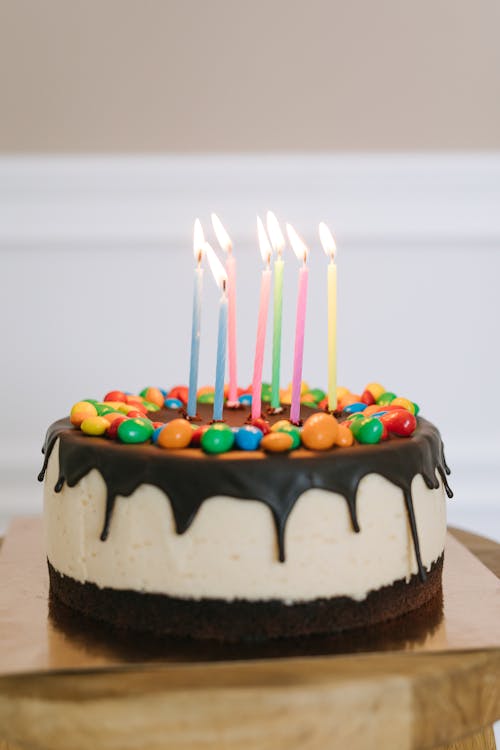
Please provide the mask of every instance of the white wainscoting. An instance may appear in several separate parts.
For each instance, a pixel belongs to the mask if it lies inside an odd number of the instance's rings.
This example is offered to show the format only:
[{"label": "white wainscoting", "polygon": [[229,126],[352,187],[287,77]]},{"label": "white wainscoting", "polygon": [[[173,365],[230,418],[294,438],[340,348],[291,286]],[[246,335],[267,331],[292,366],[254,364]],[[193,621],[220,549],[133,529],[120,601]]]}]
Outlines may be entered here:
[{"label": "white wainscoting", "polygon": [[[251,377],[260,266],[255,239],[255,215],[273,207],[280,219],[291,221],[311,245],[311,274],[304,375],[314,385],[325,384],[325,259],[316,238],[317,222],[325,219],[336,232],[339,249],[339,373],[341,382],[355,389],[374,379],[422,404],[422,412],[438,424],[443,433],[457,498],[449,507],[452,520],[500,537],[499,502],[500,427],[497,415],[500,396],[500,154],[350,155],[300,155],[50,158],[0,158],[0,316],[1,346],[0,515],[40,510],[40,489],[35,481],[42,438],[48,423],[65,413],[76,399],[103,395],[110,388],[139,389],[149,384],[173,384],[187,381],[192,271],[191,233],[194,216],[200,216],[209,236],[209,212],[217,210],[232,234],[239,266],[239,368],[243,384]],[[213,380],[217,292],[206,274],[200,380]],[[290,378],[297,261],[287,253],[283,377]]]}]

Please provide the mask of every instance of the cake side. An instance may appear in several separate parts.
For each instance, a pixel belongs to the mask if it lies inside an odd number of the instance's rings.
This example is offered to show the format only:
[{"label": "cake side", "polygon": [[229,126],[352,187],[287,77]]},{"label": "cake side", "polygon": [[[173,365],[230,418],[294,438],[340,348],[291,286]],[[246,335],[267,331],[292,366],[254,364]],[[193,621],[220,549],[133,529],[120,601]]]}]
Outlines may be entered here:
[{"label": "cake side", "polygon": [[[82,582],[89,581],[99,586],[152,592],[190,598],[242,598],[252,600],[277,598],[288,601],[305,601],[321,597],[347,596],[361,601],[371,591],[418,573],[418,568],[402,491],[380,475],[369,474],[360,481],[357,496],[357,517],[361,533],[354,533],[348,508],[344,497],[323,489],[311,488],[302,493],[289,514],[285,532],[286,561],[279,562],[274,521],[269,508],[259,500],[215,496],[204,501],[188,530],[178,535],[170,500],[160,488],[146,484],[141,485],[128,497],[116,497],[109,536],[104,543],[100,538],[106,510],[107,487],[100,473],[94,469],[73,487],[65,485],[60,492],[53,491],[59,475],[58,449],[57,445],[49,461],[44,495],[47,557],[55,569]],[[443,552],[446,527],[446,503],[443,488],[429,489],[418,474],[412,481],[412,496],[423,564],[427,570]]]}]

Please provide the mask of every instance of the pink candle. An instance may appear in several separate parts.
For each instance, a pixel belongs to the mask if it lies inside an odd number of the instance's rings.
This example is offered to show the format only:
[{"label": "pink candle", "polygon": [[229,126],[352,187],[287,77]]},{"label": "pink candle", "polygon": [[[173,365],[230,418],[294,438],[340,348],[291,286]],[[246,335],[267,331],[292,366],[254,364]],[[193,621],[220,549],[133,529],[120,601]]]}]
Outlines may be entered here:
[{"label": "pink candle", "polygon": [[297,234],[291,225],[287,225],[287,232],[293,249],[298,259],[304,261],[299,273],[299,280],[297,306],[294,358],[291,405],[290,414],[290,421],[295,424],[300,423],[300,410],[303,358],[304,339],[308,280],[308,269],[306,265],[308,250],[306,246]]},{"label": "pink candle", "polygon": [[236,339],[236,262],[231,250],[227,255],[226,270],[228,278],[228,344],[229,366],[229,381],[228,404],[230,406],[238,404],[237,379],[237,362]]},{"label": "pink candle", "polygon": [[228,311],[228,350],[229,372],[229,388],[227,406],[238,406],[237,354],[236,343],[237,339],[236,332],[236,263],[233,253],[232,242],[226,230],[217,215],[213,213],[211,216],[215,234],[220,245],[227,255],[226,263],[227,283]]},{"label": "pink candle", "polygon": [[256,344],[252,388],[252,406],[251,413],[252,419],[257,419],[261,417],[262,405],[261,400],[263,364],[267,324],[269,302],[271,285],[271,274],[270,263],[272,251],[268,238],[260,218],[257,219],[260,250],[266,266],[262,273]]}]

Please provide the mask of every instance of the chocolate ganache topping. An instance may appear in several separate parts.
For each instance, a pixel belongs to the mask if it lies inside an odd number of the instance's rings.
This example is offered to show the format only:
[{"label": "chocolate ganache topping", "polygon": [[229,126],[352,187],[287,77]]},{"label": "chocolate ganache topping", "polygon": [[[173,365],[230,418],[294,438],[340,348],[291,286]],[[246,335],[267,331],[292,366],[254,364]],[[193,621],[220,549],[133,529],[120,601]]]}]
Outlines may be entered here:
[{"label": "chocolate ganache topping", "polygon": [[[285,560],[285,530],[288,517],[301,494],[310,488],[320,488],[342,495],[347,503],[353,530],[359,532],[356,507],[356,499],[359,483],[366,475],[374,473],[384,477],[402,490],[411,531],[420,578],[425,581],[426,575],[422,562],[411,489],[413,478],[420,473],[428,488],[439,489],[438,474],[449,497],[453,497],[446,478],[450,472],[445,460],[442,441],[438,430],[427,420],[418,417],[417,429],[410,438],[392,438],[377,445],[361,445],[318,452],[300,448],[290,453],[265,454],[261,451],[234,451],[218,455],[207,455],[201,449],[163,450],[151,444],[128,445],[98,437],[91,437],[74,428],[68,419],[59,420],[49,427],[43,449],[45,459],[38,480],[43,480],[51,452],[59,438],[59,476],[54,490],[59,493],[65,484],[74,486],[93,469],[97,469],[103,477],[107,490],[106,509],[101,538],[104,542],[112,530],[112,517],[116,496],[129,497],[141,484],[151,484],[162,490],[170,500],[178,534],[183,534],[190,526],[203,502],[208,498],[221,495],[246,500],[258,500],[268,505],[275,523],[280,562]],[[231,426],[242,426],[246,416],[242,411],[225,409],[224,420]],[[177,411],[163,410],[150,415],[154,420],[167,422],[180,416]],[[209,424],[212,412],[212,406],[199,404],[201,423]],[[286,417],[286,412],[275,417],[269,416],[270,422]],[[303,408],[305,418],[317,410]]]}]

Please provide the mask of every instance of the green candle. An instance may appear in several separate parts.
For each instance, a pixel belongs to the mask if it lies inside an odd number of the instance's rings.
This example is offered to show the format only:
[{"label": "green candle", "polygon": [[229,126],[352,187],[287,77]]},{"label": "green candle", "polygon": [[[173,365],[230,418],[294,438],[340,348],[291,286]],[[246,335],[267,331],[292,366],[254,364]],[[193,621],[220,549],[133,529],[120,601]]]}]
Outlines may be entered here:
[{"label": "green candle", "polygon": [[284,262],[280,256],[274,263],[274,297],[273,320],[273,340],[272,363],[272,379],[271,408],[279,408],[280,404],[280,375],[281,353],[282,319],[283,285],[283,276]]},{"label": "green candle", "polygon": [[272,365],[271,409],[280,409],[280,375],[281,353],[282,319],[283,287],[283,277],[284,263],[282,255],[285,244],[285,240],[278,221],[276,217],[272,211],[267,211],[267,226],[272,245],[276,255],[276,259],[274,265],[274,297],[273,320],[273,340]]}]

